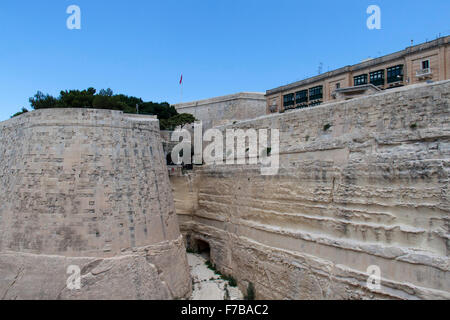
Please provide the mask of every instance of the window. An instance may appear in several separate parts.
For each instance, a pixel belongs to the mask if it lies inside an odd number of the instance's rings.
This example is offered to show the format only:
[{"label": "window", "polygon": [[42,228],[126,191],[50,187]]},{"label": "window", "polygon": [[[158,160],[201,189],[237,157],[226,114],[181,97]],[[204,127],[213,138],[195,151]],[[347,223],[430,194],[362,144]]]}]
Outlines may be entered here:
[{"label": "window", "polygon": [[309,95],[310,101],[314,100],[318,100],[323,98],[323,86],[318,86],[309,89]]},{"label": "window", "polygon": [[336,89],[339,89],[340,87],[340,83],[336,83]]},{"label": "window", "polygon": [[367,74],[362,74],[364,75],[355,76],[354,79],[354,86],[357,86],[367,84]]},{"label": "window", "polygon": [[429,60],[424,60],[426,61],[422,61],[422,69],[428,69],[430,66]]},{"label": "window", "polygon": [[403,65],[399,65],[397,66],[391,67],[387,69],[387,83],[391,83],[401,81],[403,81]]},{"label": "window", "polygon": [[272,99],[272,102],[270,107],[269,108],[270,112],[273,113],[277,111],[278,111],[278,107],[277,98],[273,98],[275,99]]},{"label": "window", "polygon": [[290,94],[284,95],[283,99],[283,103],[284,107],[288,107],[294,105],[294,94],[292,93]]},{"label": "window", "polygon": [[308,101],[308,90],[301,90],[303,91],[296,92],[296,104],[298,104],[303,103]]},{"label": "window", "polygon": [[379,71],[371,72],[370,75],[370,83],[376,86],[384,85],[384,70],[377,70]]}]

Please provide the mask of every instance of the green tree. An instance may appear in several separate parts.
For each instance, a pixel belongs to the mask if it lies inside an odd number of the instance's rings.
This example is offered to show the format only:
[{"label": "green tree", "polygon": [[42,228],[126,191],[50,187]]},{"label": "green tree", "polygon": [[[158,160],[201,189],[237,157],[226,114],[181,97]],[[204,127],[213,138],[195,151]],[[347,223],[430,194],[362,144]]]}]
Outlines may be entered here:
[{"label": "green tree", "polygon": [[166,102],[161,103],[147,102],[141,105],[139,109],[140,109],[140,113],[147,114],[158,115],[158,119],[168,119],[174,116],[178,115],[178,113],[175,108],[176,107],[171,106]]},{"label": "green tree", "polygon": [[34,96],[34,97],[29,98],[29,101],[33,109],[54,108],[58,107],[58,100],[54,98],[54,97],[47,94],[45,95],[40,91],[38,91]]},{"label": "green tree", "polygon": [[16,117],[22,114],[29,112],[28,109],[23,107],[21,111],[16,113],[12,116],[11,117],[11,118]]},{"label": "green tree", "polygon": [[[166,102],[159,103],[153,102],[145,102],[140,98],[129,96],[122,94],[114,94],[110,88],[106,89],[101,89],[97,95],[95,89],[91,87],[85,90],[69,90],[61,91],[59,97],[56,98],[48,94],[44,94],[39,90],[29,101],[33,109],[54,108],[91,108],[123,111],[125,113],[136,113],[138,108],[140,114],[156,115],[160,121],[161,129],[166,130],[173,130],[178,126],[182,126],[186,124],[192,123],[196,120],[191,114],[178,114],[175,107]],[[26,112],[24,110],[15,114],[15,116]]]},{"label": "green tree", "polygon": [[106,89],[101,89],[99,93],[100,96],[106,96],[110,97],[113,96],[113,92],[109,87],[108,89],[104,90]]},{"label": "green tree", "polygon": [[87,90],[79,91],[80,90],[61,91],[60,94],[59,100],[61,107],[72,108],[86,108],[93,107],[93,102],[96,91],[94,88],[88,88]]},{"label": "green tree", "polygon": [[174,116],[173,116],[168,119],[160,119],[160,126],[161,130],[174,130],[176,127],[181,126],[185,126],[183,125],[194,123],[196,120],[194,116],[190,114],[179,114]]}]

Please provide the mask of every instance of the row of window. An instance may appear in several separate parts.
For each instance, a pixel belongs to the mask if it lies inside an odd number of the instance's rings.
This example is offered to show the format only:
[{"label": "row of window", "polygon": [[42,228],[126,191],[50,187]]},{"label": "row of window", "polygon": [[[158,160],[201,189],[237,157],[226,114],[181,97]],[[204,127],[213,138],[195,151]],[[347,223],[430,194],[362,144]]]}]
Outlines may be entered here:
[{"label": "row of window", "polygon": [[284,95],[283,99],[283,103],[284,107],[288,107],[294,105],[295,101],[294,98],[294,94],[292,93],[290,94]]},{"label": "row of window", "polygon": [[365,74],[358,76],[354,77],[354,86],[357,86],[367,84],[367,74]]},{"label": "row of window", "polygon": [[295,93],[291,93],[283,96],[283,105],[285,109],[292,106],[296,104],[299,105],[303,105],[307,106],[309,101],[319,100],[323,98],[323,86],[319,86],[311,88],[308,90],[302,90]]},{"label": "row of window", "polygon": [[403,81],[403,65],[399,65],[399,66],[392,67],[387,69],[387,82],[390,83],[399,81]]},{"label": "row of window", "polygon": [[303,90],[296,93],[296,102],[297,104],[307,102],[308,100],[308,90]]},{"label": "row of window", "polygon": [[[369,83],[378,86],[383,86],[387,81],[387,84],[398,82],[402,82],[404,79],[404,65],[399,65],[371,72],[368,74],[362,74],[354,77],[354,86],[364,85]],[[323,86],[318,86],[306,90],[302,90],[295,93],[291,93],[283,96],[283,104],[286,109],[291,109],[295,106],[299,108],[316,105],[322,103],[319,100],[323,99]],[[429,60],[422,61],[422,69],[427,69],[430,67]],[[340,89],[340,83],[336,83],[336,89]]]},{"label": "row of window", "polygon": [[371,72],[370,75],[370,83],[376,86],[384,85],[385,78],[385,74],[384,70],[378,70],[380,71]]},{"label": "row of window", "polygon": [[319,100],[323,98],[323,86],[319,86],[309,89],[309,97],[310,101],[313,100]]},{"label": "row of window", "polygon": [[[365,74],[359,75],[354,77],[354,86],[358,86],[368,84],[369,79],[370,83],[376,86],[385,85],[385,70],[383,69],[368,73],[370,75]],[[387,79],[387,84],[392,83],[400,81],[403,81],[403,65],[396,65],[398,66],[391,67],[386,69]]]}]

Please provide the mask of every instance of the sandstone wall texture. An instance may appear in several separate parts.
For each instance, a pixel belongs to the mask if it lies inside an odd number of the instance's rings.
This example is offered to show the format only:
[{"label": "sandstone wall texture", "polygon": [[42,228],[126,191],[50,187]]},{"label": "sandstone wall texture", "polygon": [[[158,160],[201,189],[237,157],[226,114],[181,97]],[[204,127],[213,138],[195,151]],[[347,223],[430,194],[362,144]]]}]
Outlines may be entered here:
[{"label": "sandstone wall texture", "polygon": [[198,120],[202,121],[204,130],[212,127],[237,121],[255,118],[266,114],[266,99],[264,93],[252,93],[245,92],[241,93],[208,99],[174,105],[179,113],[186,113],[191,114]]},{"label": "sandstone wall texture", "polygon": [[[277,176],[261,176],[258,166],[246,165],[197,167],[193,173],[171,177],[181,228],[190,246],[195,246],[197,240],[207,241],[211,249],[211,259],[223,273],[234,275],[244,293],[249,282],[254,283],[257,298],[282,299],[450,299],[449,253],[450,245],[449,215],[450,125],[450,80],[422,86],[413,86],[358,99],[258,118],[221,128],[280,128],[280,170]],[[368,266],[379,266],[381,273],[381,290],[367,288]]]},{"label": "sandstone wall texture", "polygon": [[[118,111],[83,109],[54,109],[34,111],[13,119],[0,123],[0,299],[157,299],[182,298],[190,295],[191,285],[184,244],[179,229],[162,148],[158,121],[150,117],[124,114]],[[81,268],[82,290],[70,291],[66,287],[68,265],[77,265]]]}]

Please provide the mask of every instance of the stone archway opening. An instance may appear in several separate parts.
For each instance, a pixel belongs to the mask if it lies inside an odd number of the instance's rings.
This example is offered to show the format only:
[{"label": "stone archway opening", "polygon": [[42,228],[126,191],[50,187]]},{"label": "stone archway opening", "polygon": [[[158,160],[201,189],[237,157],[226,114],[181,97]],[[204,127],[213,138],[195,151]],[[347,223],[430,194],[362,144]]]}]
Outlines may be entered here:
[{"label": "stone archway opening", "polygon": [[211,252],[210,246],[208,242],[198,239],[196,239],[196,248],[198,253],[204,258],[208,260],[210,260],[210,256]]}]

